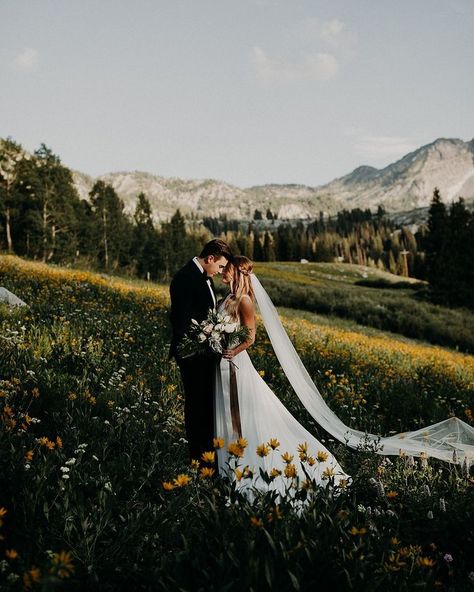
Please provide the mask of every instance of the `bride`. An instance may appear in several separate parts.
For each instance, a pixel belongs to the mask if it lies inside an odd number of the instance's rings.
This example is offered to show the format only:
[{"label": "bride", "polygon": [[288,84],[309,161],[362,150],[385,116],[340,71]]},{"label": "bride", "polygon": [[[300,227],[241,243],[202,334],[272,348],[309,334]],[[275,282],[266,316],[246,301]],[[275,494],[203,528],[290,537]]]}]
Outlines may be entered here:
[{"label": "bride", "polygon": [[[332,454],[292,416],[268,386],[252,363],[246,349],[254,343],[256,325],[253,265],[247,257],[238,256],[223,270],[222,281],[230,286],[230,294],[220,303],[218,311],[230,316],[234,321],[248,328],[248,338],[235,348],[225,350],[217,369],[215,383],[215,434],[222,447],[217,450],[217,465],[220,474],[234,474],[238,482],[238,489],[271,489],[284,494],[299,477],[303,481],[309,476],[318,484],[327,484],[331,478],[334,483],[343,486],[348,483],[348,477]],[[238,462],[236,470],[232,470]],[[226,445],[222,446],[222,439]]]},{"label": "bride", "polygon": [[384,437],[359,431],[345,425],[327,405],[304,366],[279,319],[279,315],[257,277],[252,273],[253,265],[249,259],[239,256],[226,266],[221,279],[230,287],[230,294],[219,304],[219,310],[248,328],[248,339],[235,348],[226,350],[217,368],[215,379],[214,413],[218,471],[222,474],[228,473],[238,461],[238,468],[233,473],[242,489],[254,487],[286,492],[298,477],[303,479],[309,475],[315,482],[324,484],[331,480],[337,485],[344,486],[349,479],[332,454],[289,413],[253,366],[246,350],[255,341],[255,302],[258,307],[279,363],[300,401],[321,427],[337,440],[354,449],[370,447],[374,452],[384,455],[428,455],[448,462],[469,465],[474,461],[474,427],[455,417],[412,431]]}]

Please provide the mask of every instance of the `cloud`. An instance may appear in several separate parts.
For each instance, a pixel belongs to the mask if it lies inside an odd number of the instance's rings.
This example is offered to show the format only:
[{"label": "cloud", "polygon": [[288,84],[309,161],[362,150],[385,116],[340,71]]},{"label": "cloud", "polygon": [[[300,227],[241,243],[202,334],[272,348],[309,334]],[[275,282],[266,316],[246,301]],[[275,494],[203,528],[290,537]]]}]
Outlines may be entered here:
[{"label": "cloud", "polygon": [[352,54],[355,41],[355,37],[354,33],[350,31],[344,22],[336,18],[322,22],[319,18],[310,17],[299,22],[296,26],[296,34],[305,41],[309,43],[316,42],[324,46],[333,51],[338,51]]},{"label": "cloud", "polygon": [[20,70],[31,70],[35,68],[39,61],[39,54],[37,50],[32,48],[26,48],[22,51],[15,57],[14,62],[15,67]]},{"label": "cloud", "polygon": [[316,80],[321,81],[328,80],[336,76],[339,66],[337,59],[332,54],[324,53],[307,54],[300,62],[291,62],[287,60],[269,57],[261,47],[253,47],[253,61],[258,78],[265,81],[270,81],[291,82],[301,80]]},{"label": "cloud", "polygon": [[383,136],[365,135],[358,138],[354,145],[356,153],[365,158],[383,160],[389,158],[399,158],[416,149],[418,146],[409,139],[404,137],[392,136]]}]

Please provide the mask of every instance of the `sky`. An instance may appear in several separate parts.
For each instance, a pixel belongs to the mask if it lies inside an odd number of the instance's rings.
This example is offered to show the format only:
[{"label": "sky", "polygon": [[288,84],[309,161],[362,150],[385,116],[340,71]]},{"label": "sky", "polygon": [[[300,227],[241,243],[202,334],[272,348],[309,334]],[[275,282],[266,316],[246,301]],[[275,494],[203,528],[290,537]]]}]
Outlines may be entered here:
[{"label": "sky", "polygon": [[211,0],[0,0],[0,137],[11,137],[32,152],[44,141],[69,167],[94,176],[117,171],[146,171],[157,175],[190,179],[217,179],[242,187],[270,183],[324,184],[364,164],[382,168],[409,152],[440,137],[468,140],[474,138],[474,0],[463,0]]}]

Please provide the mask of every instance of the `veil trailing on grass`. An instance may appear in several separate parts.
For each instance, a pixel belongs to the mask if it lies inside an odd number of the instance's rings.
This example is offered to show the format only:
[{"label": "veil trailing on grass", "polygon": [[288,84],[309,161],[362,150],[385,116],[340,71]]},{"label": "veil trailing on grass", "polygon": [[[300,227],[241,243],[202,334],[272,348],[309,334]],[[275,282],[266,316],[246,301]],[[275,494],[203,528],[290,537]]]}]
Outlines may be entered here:
[{"label": "veil trailing on grass", "polygon": [[335,438],[353,448],[375,444],[377,452],[384,455],[398,455],[402,452],[416,457],[423,453],[442,460],[455,463],[474,462],[474,428],[456,417],[451,418],[415,431],[402,433],[387,437],[382,437],[356,430],[345,425],[327,405],[303,364],[288,336],[279,318],[278,312],[257,277],[252,273],[251,279],[257,303],[266,329],[279,362],[292,387],[304,406],[319,425]]}]

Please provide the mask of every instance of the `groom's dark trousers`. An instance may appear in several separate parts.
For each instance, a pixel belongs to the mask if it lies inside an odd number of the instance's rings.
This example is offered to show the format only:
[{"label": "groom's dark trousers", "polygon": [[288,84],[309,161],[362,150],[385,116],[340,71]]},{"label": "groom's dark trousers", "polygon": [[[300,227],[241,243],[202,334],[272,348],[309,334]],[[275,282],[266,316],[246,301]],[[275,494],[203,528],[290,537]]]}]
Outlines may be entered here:
[{"label": "groom's dark trousers", "polygon": [[185,396],[185,425],[190,457],[198,460],[203,452],[213,449],[214,421],[213,388],[217,358],[209,356],[195,355],[184,359],[179,356],[178,345],[183,336],[188,332],[192,318],[199,322],[206,318],[210,309],[214,307],[214,301],[205,276],[192,259],[173,277],[170,287],[171,304],[170,319],[172,327],[172,338],[170,350],[170,356],[175,358],[180,370]]}]

